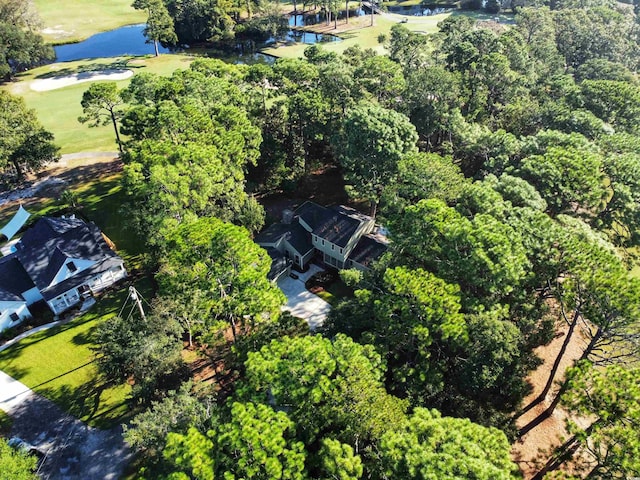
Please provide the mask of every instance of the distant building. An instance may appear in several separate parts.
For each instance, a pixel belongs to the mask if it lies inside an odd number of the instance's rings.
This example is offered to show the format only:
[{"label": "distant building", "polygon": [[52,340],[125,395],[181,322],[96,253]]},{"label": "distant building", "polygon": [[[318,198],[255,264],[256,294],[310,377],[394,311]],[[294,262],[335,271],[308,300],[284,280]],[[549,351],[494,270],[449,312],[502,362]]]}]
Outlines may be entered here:
[{"label": "distant building", "polygon": [[[326,207],[307,201],[294,211],[284,211],[283,222],[274,224],[268,227],[255,238],[255,242],[267,250],[274,261],[278,260],[283,267],[280,258],[286,258],[293,264],[300,269],[304,269],[315,256],[319,257],[327,265],[338,269],[355,268],[362,270],[368,269],[373,261],[377,260],[387,249],[387,243],[385,239],[373,233],[375,229],[374,219],[346,206]],[[269,274],[272,279],[285,273],[286,267]]]},{"label": "distant building", "polygon": [[109,247],[107,240],[96,225],[76,218],[56,218],[44,217],[37,221],[34,226],[27,230],[15,247],[13,253],[0,258],[0,331],[17,324],[31,315],[28,307],[43,300],[56,315],[82,302],[84,298],[109,286],[127,275],[122,259]]}]

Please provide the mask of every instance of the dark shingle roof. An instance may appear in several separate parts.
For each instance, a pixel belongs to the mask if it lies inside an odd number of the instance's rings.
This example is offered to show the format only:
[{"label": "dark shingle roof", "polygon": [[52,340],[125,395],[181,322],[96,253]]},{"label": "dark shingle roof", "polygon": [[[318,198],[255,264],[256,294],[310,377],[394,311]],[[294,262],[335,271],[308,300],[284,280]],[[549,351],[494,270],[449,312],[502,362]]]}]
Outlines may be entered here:
[{"label": "dark shingle roof", "polygon": [[313,249],[313,245],[311,241],[311,235],[298,223],[296,222],[290,225],[290,234],[287,238],[287,240],[292,247],[302,255],[306,254]]},{"label": "dark shingle roof", "polygon": [[[44,218],[39,220],[33,228],[27,231],[19,243],[20,247],[16,250],[16,256],[37,287],[41,290],[46,289],[67,259],[82,259],[96,261],[100,261],[107,257],[116,257],[116,255],[106,244],[99,229],[93,224],[88,224],[78,219],[62,219]],[[76,278],[75,274],[72,278]]]},{"label": "dark shingle roof", "polygon": [[292,224],[277,223],[270,226],[254,238],[255,242],[262,245],[269,244],[275,244],[284,236],[288,243],[303,256],[313,248],[310,234],[295,220]]},{"label": "dark shingle roof", "polygon": [[310,201],[306,201],[294,211],[294,215],[302,219],[313,230],[319,225],[325,222],[335,214],[330,210],[315,203]]},{"label": "dark shingle roof", "polygon": [[0,258],[0,301],[25,301],[20,294],[34,287],[33,283],[24,269],[18,260],[15,253],[7,256]]},{"label": "dark shingle roof", "polygon": [[288,259],[280,252],[273,248],[266,248],[267,252],[272,260],[270,271],[268,272],[267,277],[270,281],[278,278],[283,273],[292,265],[292,261]]},{"label": "dark shingle roof", "polygon": [[81,227],[86,224],[82,220],[75,218],[61,218],[43,217],[25,232],[16,246],[16,248],[37,248],[52,239],[60,236],[67,232],[76,228]]},{"label": "dark shingle roof", "polygon": [[255,237],[254,241],[259,244],[274,244],[278,242],[281,238],[287,234],[290,230],[291,225],[287,224],[279,223],[275,223],[268,227]]},{"label": "dark shingle roof", "polygon": [[314,228],[313,233],[326,240],[340,247],[345,247],[351,238],[362,224],[371,218],[347,207],[340,206],[338,207],[333,207],[331,211],[332,215],[328,217]]},{"label": "dark shingle roof", "polygon": [[387,244],[379,241],[371,235],[363,235],[349,257],[349,259],[357,263],[366,267],[370,267],[371,263],[381,257],[387,249]]}]

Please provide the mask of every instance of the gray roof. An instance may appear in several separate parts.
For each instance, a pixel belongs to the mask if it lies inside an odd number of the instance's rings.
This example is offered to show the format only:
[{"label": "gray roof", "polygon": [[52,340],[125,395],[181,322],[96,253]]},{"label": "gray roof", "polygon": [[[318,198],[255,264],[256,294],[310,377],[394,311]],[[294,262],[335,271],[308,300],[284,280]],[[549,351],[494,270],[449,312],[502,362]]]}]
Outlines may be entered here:
[{"label": "gray roof", "polygon": [[325,220],[314,226],[313,233],[326,240],[340,247],[345,247],[358,229],[362,224],[371,218],[347,207],[340,206],[334,207],[330,210],[331,215],[325,218]]},{"label": "gray roof", "polygon": [[20,294],[34,287],[35,286],[22,266],[14,253],[0,258],[0,301],[25,301]]},{"label": "gray roof", "polygon": [[[37,222],[33,228],[27,231],[17,246],[16,256],[37,287],[42,291],[48,287],[60,269],[68,259],[84,259],[98,262],[108,257],[118,257],[106,244],[98,227],[91,223],[86,223],[78,219],[64,219],[42,218]],[[72,278],[77,278],[76,274]]]},{"label": "gray roof", "polygon": [[267,277],[270,280],[275,280],[291,266],[293,262],[289,259],[285,257],[282,253],[273,248],[266,248],[267,252],[272,260],[270,271],[268,272]]},{"label": "gray roof", "polygon": [[311,239],[311,235],[297,222],[290,224],[290,234],[287,238],[287,242],[298,252],[302,255],[305,255],[314,248]]},{"label": "gray roof", "polygon": [[313,230],[319,225],[325,222],[334,215],[330,210],[315,203],[310,201],[306,201],[294,211],[294,215],[301,218]]},{"label": "gray roof", "polygon": [[274,245],[284,237],[289,244],[300,254],[304,255],[313,249],[310,235],[296,220],[290,224],[277,223],[270,226],[255,237],[255,242],[260,245]]},{"label": "gray roof", "polygon": [[36,223],[25,232],[16,246],[16,248],[37,248],[52,239],[58,237],[71,230],[85,225],[85,222],[77,218],[62,218],[44,217],[39,219]]},{"label": "gray roof", "polygon": [[278,242],[282,237],[286,236],[290,229],[291,225],[282,223],[276,223],[271,225],[265,229],[259,234],[254,239],[255,243],[262,244],[274,244]]},{"label": "gray roof", "polygon": [[387,244],[380,241],[370,235],[363,235],[352,252],[349,256],[349,260],[353,261],[368,268],[371,266],[372,262],[381,257],[387,250]]}]

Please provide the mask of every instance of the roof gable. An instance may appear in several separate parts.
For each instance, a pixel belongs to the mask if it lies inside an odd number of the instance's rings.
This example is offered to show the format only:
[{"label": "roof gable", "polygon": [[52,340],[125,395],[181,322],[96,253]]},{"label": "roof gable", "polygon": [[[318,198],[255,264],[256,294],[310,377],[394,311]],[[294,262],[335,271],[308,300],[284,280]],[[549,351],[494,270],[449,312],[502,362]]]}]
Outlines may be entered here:
[{"label": "roof gable", "polygon": [[5,301],[24,301],[22,293],[34,287],[34,284],[18,260],[15,254],[11,254],[0,258],[0,300]]},{"label": "roof gable", "polygon": [[[107,257],[116,256],[114,252],[108,247],[99,230],[94,224],[88,224],[78,219],[55,219],[45,218],[43,222],[39,221],[34,228],[34,232],[28,231],[25,236],[29,235],[26,242],[21,241],[21,247],[15,253],[20,262],[37,287],[41,290],[46,289],[52,282],[66,261],[70,259],[79,259],[99,261]],[[36,243],[39,239],[43,243]]]}]

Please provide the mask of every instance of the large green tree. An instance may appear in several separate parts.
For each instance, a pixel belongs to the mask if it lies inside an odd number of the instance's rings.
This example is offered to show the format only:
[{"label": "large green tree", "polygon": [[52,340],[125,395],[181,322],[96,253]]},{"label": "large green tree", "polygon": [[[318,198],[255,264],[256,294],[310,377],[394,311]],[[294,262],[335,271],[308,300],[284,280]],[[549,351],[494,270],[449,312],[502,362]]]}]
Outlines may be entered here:
[{"label": "large green tree", "polygon": [[421,480],[441,479],[462,480],[472,479],[483,480],[514,480],[518,478],[516,465],[510,461],[509,444],[504,433],[497,429],[483,427],[467,420],[441,416],[438,411],[421,408],[417,408],[409,419],[383,436],[380,449],[384,474],[384,478],[397,478]]},{"label": "large green tree", "polygon": [[215,426],[204,435],[194,428],[189,429],[186,434],[169,433],[164,455],[177,471],[171,478],[180,479],[194,478],[200,480],[226,479],[299,480],[306,478],[304,470],[306,454],[303,443],[295,439],[295,425],[283,411],[274,411],[270,406],[260,404],[233,402],[230,408],[229,419],[218,418]]},{"label": "large green tree", "polygon": [[83,109],[83,114],[78,120],[82,123],[89,123],[90,128],[111,123],[114,129],[117,144],[121,154],[123,153],[123,146],[119,132],[118,121],[122,116],[124,103],[118,90],[116,82],[102,82],[92,84],[83,94],[81,105]]},{"label": "large green tree", "polygon": [[134,0],[132,5],[135,9],[142,10],[146,10],[148,14],[147,22],[143,33],[154,46],[155,56],[159,56],[158,42],[174,45],[173,44],[177,43],[178,38],[175,32],[173,21],[167,10],[166,6],[163,0]]},{"label": "large green tree", "polygon": [[0,78],[7,80],[16,73],[55,59],[55,55],[52,47],[45,44],[39,32],[41,24],[31,0],[0,0]]},{"label": "large green tree", "polygon": [[49,162],[53,162],[59,159],[58,153],[59,149],[53,142],[53,135],[42,127],[37,119],[35,111],[27,108],[23,99],[12,95],[5,91],[0,91],[0,170],[6,174],[5,178],[10,182],[23,180],[26,173],[39,171]]},{"label": "large green tree", "polygon": [[362,346],[343,335],[337,335],[332,341],[318,335],[312,336],[275,340],[257,352],[249,353],[246,365],[246,376],[239,388],[240,396],[255,401],[270,402],[279,407],[286,408],[290,417],[297,424],[298,436],[308,444],[328,435],[352,446],[357,453],[404,418],[406,403],[387,393],[382,382],[383,366],[380,357],[371,346]]},{"label": "large green tree", "polygon": [[568,419],[568,430],[572,435],[564,444],[560,446],[535,478],[542,478],[544,474],[559,468],[566,462],[571,462],[576,470],[587,478],[626,478],[640,475],[640,441],[637,432],[640,427],[640,369],[617,366],[610,366],[604,369],[594,367],[590,362],[583,362],[567,372],[567,389],[562,399],[562,404],[575,416],[589,420],[587,425]]},{"label": "large green tree", "polygon": [[201,291],[199,306],[207,329],[212,327],[220,320],[230,327],[235,337],[239,328],[248,328],[254,325],[275,320],[279,314],[285,295],[266,278],[272,262],[265,250],[254,243],[246,229],[212,218],[203,217],[192,222],[185,223],[169,234],[166,247],[167,252],[161,262],[160,270],[157,276],[161,295],[183,297]]},{"label": "large green tree", "polygon": [[374,104],[363,104],[352,110],[344,120],[343,131],[336,139],[335,149],[344,171],[346,179],[355,197],[370,200],[372,216],[375,216],[378,202],[385,186],[395,181],[398,173],[398,164],[405,155],[416,152],[417,132],[407,117],[394,111],[385,109]]}]

